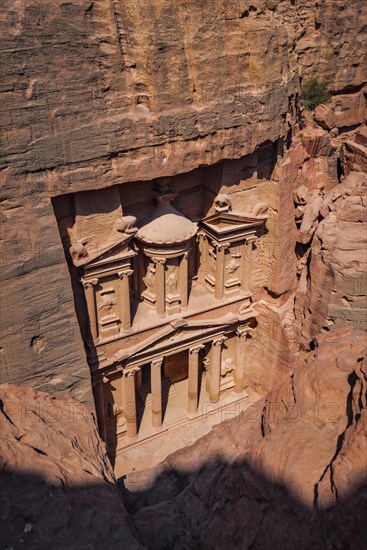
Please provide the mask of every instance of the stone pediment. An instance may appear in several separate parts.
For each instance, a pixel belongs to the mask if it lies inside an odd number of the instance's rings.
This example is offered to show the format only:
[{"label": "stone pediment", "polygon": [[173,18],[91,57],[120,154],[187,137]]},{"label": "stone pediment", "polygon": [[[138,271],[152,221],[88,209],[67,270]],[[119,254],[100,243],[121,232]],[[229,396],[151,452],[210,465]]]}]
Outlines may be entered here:
[{"label": "stone pediment", "polygon": [[[177,323],[177,320],[157,332],[149,338],[145,338],[142,342],[133,346],[129,346],[125,349],[120,349],[115,355],[113,360],[117,362],[128,359],[128,365],[143,361],[146,357],[146,361],[158,354],[167,354],[167,351],[179,350],[180,348],[185,349],[191,344],[195,344],[196,341],[202,341],[206,336],[213,337],[224,330],[222,329],[238,322],[239,316],[231,313],[217,320],[217,319],[202,321],[187,321],[182,318],[182,323]],[[251,317],[256,313],[250,309],[247,318]]]},{"label": "stone pediment", "polygon": [[73,253],[73,247],[70,248],[70,253],[73,263],[76,267],[82,267],[86,269],[99,266],[107,263],[128,257],[135,254],[127,246],[134,235],[128,234],[123,234],[118,239],[109,241],[93,247],[83,246],[79,254]]}]

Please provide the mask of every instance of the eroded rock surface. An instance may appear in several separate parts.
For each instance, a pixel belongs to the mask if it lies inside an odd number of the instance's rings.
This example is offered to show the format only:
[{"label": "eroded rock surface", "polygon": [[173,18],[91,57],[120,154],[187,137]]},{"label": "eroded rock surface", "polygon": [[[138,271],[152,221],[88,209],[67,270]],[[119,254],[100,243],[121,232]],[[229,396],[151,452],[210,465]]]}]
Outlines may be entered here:
[{"label": "eroded rock surface", "polygon": [[14,549],[26,548],[33,549],[47,548],[60,549],[95,549],[105,541],[108,548],[142,549],[137,539],[117,487],[104,445],[99,438],[93,417],[86,407],[71,399],[57,399],[45,393],[3,384],[0,388],[0,417],[1,439],[0,450],[1,548]]},{"label": "eroded rock surface", "polygon": [[[50,392],[70,394],[91,405],[93,401],[83,345],[73,305],[72,289],[52,205],[54,196],[183,173],[227,159],[237,159],[253,152],[261,143],[282,140],[296,120],[300,78],[327,78],[335,91],[356,91],[365,79],[364,25],[366,5],[362,0],[351,3],[343,1],[307,2],[256,0],[249,5],[229,0],[213,0],[209,2],[153,0],[149,3],[132,0],[76,0],[68,3],[61,0],[4,0],[1,15],[5,30],[2,87],[3,128],[2,201],[4,284],[6,288],[2,302],[3,381],[31,386]],[[267,286],[277,296],[294,288],[293,257],[288,253],[296,239],[289,221],[292,216],[292,192],[284,179],[286,166],[272,186],[279,217],[270,228],[277,258],[288,256],[289,266],[277,261]]]},{"label": "eroded rock surface", "polygon": [[301,361],[293,373],[273,388],[269,394],[240,417],[221,424],[191,447],[175,453],[157,468],[128,476],[124,492],[136,526],[145,544],[151,549],[218,548],[264,549],[271,548],[362,548],[367,540],[367,530],[362,518],[366,511],[367,493],[365,462],[367,450],[365,434],[367,426],[366,391],[367,383],[365,333],[348,328],[321,337],[317,348]]}]

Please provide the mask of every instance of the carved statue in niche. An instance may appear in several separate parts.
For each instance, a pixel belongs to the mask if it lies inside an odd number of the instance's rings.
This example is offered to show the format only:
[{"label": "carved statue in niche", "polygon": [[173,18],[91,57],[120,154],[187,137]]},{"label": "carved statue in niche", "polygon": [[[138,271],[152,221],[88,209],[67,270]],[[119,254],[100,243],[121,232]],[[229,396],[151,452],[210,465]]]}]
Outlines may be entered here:
[{"label": "carved statue in niche", "polygon": [[239,254],[232,254],[231,257],[231,259],[226,268],[226,271],[231,275],[233,275],[237,270],[240,266],[240,259],[241,255]]},{"label": "carved statue in niche", "polygon": [[205,372],[208,372],[210,367],[210,358],[208,357],[204,357],[202,360],[202,362],[203,368]]},{"label": "carved statue in niche", "polygon": [[100,295],[101,297],[101,301],[98,306],[98,310],[105,310],[109,313],[113,307],[115,304],[116,306],[116,300],[113,295],[115,291],[111,288],[112,289],[106,289],[101,291]]},{"label": "carved statue in niche", "polygon": [[231,202],[228,195],[224,194],[218,194],[214,201],[214,209],[218,212],[229,212],[232,208]]},{"label": "carved statue in niche", "polygon": [[129,234],[134,233],[137,231],[137,227],[135,227],[135,226],[137,219],[135,216],[125,216],[116,220],[114,226],[114,230],[125,233]]},{"label": "carved statue in niche", "polygon": [[147,271],[146,275],[143,280],[146,286],[149,293],[154,294],[155,294],[156,288],[156,281],[155,276],[156,270],[153,265],[148,265]]},{"label": "carved statue in niche", "polygon": [[176,270],[172,270],[170,274],[167,279],[167,288],[168,294],[173,295],[177,294],[177,288],[178,280],[176,272]]},{"label": "carved statue in niche", "polygon": [[234,369],[233,359],[231,358],[226,358],[223,362],[222,360],[221,369],[221,375],[222,377],[226,376],[226,374],[233,371]]},{"label": "carved statue in niche", "polygon": [[215,276],[216,268],[216,257],[214,252],[212,251],[209,252],[210,266],[210,270],[213,276]]}]

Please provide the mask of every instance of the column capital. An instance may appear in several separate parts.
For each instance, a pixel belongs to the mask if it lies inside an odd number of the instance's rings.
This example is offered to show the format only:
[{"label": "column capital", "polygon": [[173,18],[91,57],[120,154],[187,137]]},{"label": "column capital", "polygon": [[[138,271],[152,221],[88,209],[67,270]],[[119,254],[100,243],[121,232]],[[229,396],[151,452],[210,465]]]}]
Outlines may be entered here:
[{"label": "column capital", "polygon": [[203,345],[199,345],[189,348],[189,353],[192,354],[198,354],[201,350],[205,348],[205,346]]},{"label": "column capital", "polygon": [[122,371],[122,375],[125,377],[134,377],[139,370],[140,370],[139,367],[135,367],[128,369],[124,368]]},{"label": "column capital", "polygon": [[236,336],[240,338],[243,337],[244,337],[246,340],[248,336],[250,336],[253,329],[251,327],[247,326],[238,326],[236,330]]},{"label": "column capital", "polygon": [[255,242],[256,240],[257,242],[258,237],[254,235],[250,235],[252,236],[246,237],[246,242],[247,244],[251,244]]},{"label": "column capital", "polygon": [[161,368],[164,359],[162,356],[151,361],[151,367],[155,369]]},{"label": "column capital", "polygon": [[86,279],[82,278],[81,281],[84,287],[84,288],[93,287],[91,286],[96,286],[98,283],[99,279],[97,278],[90,279]]},{"label": "column capital", "polygon": [[217,250],[219,251],[224,250],[224,251],[230,247],[230,243],[228,242],[224,243],[218,243],[214,245]]},{"label": "column capital", "polygon": [[213,340],[213,345],[216,346],[221,346],[228,338],[226,336],[222,335],[214,339]]},{"label": "column capital", "polygon": [[156,264],[160,264],[164,265],[166,263],[166,259],[164,258],[152,258],[153,263]]},{"label": "column capital", "polygon": [[122,279],[124,278],[132,275],[134,271],[132,269],[128,269],[128,270],[118,272],[118,275],[120,279]]}]

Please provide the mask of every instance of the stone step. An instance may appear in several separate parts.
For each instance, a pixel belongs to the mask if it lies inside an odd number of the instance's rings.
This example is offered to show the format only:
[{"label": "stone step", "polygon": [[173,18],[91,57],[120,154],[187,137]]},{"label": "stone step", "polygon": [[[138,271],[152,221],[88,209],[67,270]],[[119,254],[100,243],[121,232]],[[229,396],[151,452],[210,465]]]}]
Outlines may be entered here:
[{"label": "stone step", "polygon": [[170,421],[165,421],[164,424],[167,429],[170,429],[179,427],[182,425],[186,425],[188,421],[188,417],[185,415],[183,415]]}]

